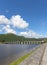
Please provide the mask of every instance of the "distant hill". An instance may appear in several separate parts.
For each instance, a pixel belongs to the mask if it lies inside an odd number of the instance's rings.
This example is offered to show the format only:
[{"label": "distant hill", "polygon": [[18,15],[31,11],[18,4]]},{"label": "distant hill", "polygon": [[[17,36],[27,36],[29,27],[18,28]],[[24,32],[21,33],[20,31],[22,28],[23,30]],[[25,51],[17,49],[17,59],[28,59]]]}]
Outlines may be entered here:
[{"label": "distant hill", "polygon": [[38,41],[36,40],[40,41],[38,40],[43,40],[43,38],[35,39],[37,38],[26,38],[23,36],[19,36],[14,34],[8,33],[10,34],[0,34],[0,42],[4,42],[9,41],[7,42],[12,41],[32,41],[30,40],[35,41],[33,40]]}]

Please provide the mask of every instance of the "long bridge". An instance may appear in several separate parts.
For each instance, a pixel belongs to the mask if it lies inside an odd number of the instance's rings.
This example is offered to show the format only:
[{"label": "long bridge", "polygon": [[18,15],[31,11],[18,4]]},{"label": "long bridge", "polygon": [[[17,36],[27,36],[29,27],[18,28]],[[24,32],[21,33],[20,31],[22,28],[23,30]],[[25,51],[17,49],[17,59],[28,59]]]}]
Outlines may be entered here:
[{"label": "long bridge", "polygon": [[19,44],[40,44],[44,43],[43,39],[42,41],[15,41],[3,42],[6,44],[16,44],[14,43]]}]

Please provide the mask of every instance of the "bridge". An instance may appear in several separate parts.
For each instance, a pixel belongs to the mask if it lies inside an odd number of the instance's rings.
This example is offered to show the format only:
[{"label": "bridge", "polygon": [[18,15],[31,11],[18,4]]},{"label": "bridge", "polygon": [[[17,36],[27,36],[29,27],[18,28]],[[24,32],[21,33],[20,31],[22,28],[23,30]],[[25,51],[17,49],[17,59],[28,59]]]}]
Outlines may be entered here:
[{"label": "bridge", "polygon": [[43,39],[42,41],[15,41],[3,42],[6,44],[40,44],[44,43]]}]

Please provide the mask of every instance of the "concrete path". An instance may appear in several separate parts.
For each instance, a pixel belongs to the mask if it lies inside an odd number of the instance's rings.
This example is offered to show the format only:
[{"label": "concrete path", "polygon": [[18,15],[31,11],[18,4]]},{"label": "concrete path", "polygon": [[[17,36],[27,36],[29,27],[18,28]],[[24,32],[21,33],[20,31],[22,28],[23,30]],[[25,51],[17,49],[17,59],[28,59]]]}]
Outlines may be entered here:
[{"label": "concrete path", "polygon": [[42,59],[41,65],[47,65],[47,45],[46,43],[46,47],[44,55]]},{"label": "concrete path", "polygon": [[[21,63],[18,65],[39,65],[40,64],[43,53],[44,53],[45,45],[41,45],[35,52],[26,59]],[[42,65],[43,65],[43,64],[42,63]]]}]

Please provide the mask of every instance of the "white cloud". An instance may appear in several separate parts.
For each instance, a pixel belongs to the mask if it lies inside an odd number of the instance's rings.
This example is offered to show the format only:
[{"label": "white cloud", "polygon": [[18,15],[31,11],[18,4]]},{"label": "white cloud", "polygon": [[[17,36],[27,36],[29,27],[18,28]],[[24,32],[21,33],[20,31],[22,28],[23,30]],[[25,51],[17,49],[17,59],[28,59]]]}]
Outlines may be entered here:
[{"label": "white cloud", "polygon": [[9,18],[8,20],[4,15],[0,15],[0,24],[10,24]]},{"label": "white cloud", "polygon": [[20,28],[24,28],[28,27],[29,24],[24,20],[23,21],[23,17],[22,19],[20,15],[15,15],[17,16],[12,16],[11,21],[12,21],[12,25],[15,27]]},{"label": "white cloud", "polygon": [[20,15],[13,16],[9,19],[4,16],[5,15],[0,15],[0,24],[8,24],[13,26],[14,27],[20,28],[24,28],[28,27],[29,23],[27,23],[24,19],[23,21],[23,17],[22,19]]},{"label": "white cloud", "polygon": [[30,38],[42,38],[43,36],[39,34],[38,34],[35,32],[31,30],[23,32],[22,33],[21,31],[19,35],[22,36]]},{"label": "white cloud", "polygon": [[9,25],[7,25],[3,27],[3,31],[4,29],[6,33],[12,33],[16,34],[16,31],[12,29],[11,29]]},{"label": "white cloud", "polygon": [[38,34],[32,30],[30,30],[23,32],[17,32],[13,29],[9,26],[11,25],[8,25],[4,26],[1,30],[0,28],[0,32],[4,30],[6,34],[7,33],[12,33],[17,35],[22,36],[29,38],[40,38],[47,37],[47,36],[39,34]]},{"label": "white cloud", "polygon": [[[23,32],[18,32],[18,34],[13,28],[16,28],[24,29],[24,28],[28,29],[29,23],[27,23],[23,18],[22,19],[20,15],[13,16],[9,19],[3,15],[0,15],[0,31],[1,33],[4,29],[5,33],[12,33],[22,36],[30,38],[38,38],[47,37],[47,36],[44,36],[40,34],[38,34],[32,30],[30,30]],[[12,26],[13,27],[12,29],[11,27]],[[3,25],[4,24],[6,25]],[[11,26],[10,26],[10,25],[11,25]]]}]

